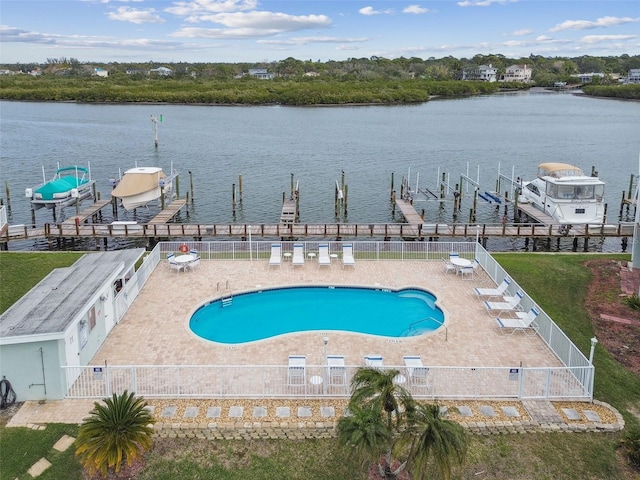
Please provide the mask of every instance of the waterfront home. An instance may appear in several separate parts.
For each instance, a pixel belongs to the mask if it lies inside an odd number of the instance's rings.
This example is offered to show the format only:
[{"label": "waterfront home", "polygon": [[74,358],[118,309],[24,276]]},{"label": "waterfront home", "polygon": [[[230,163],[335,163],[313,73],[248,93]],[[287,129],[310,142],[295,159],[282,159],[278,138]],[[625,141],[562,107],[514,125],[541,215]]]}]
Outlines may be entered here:
[{"label": "waterfront home", "polygon": [[525,64],[515,64],[506,68],[505,72],[502,76],[500,81],[507,82],[515,82],[530,83],[532,76],[532,70]]}]

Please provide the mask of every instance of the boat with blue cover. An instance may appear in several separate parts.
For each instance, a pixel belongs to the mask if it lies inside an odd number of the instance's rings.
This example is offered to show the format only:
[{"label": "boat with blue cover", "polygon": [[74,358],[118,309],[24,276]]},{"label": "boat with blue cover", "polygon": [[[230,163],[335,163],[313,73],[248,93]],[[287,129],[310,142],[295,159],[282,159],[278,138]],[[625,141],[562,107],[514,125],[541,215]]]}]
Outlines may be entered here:
[{"label": "boat with blue cover", "polygon": [[47,182],[45,179],[43,184],[35,188],[30,188],[26,189],[26,196],[30,198],[34,209],[45,208],[63,207],[74,204],[87,198],[92,195],[91,189],[95,182],[90,178],[90,169],[81,166],[73,165],[58,168],[53,178]]}]

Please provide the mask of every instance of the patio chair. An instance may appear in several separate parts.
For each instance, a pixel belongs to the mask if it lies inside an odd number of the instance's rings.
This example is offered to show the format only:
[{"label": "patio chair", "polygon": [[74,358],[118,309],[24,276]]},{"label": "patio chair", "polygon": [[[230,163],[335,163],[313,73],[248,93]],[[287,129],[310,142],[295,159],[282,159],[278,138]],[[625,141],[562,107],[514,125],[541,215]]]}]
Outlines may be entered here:
[{"label": "patio chair", "polygon": [[170,252],[167,256],[170,272],[174,271],[177,273],[184,270],[183,265],[180,264],[175,261],[175,254]]},{"label": "patio chair", "polygon": [[304,263],[304,248],[303,244],[294,244],[293,247],[292,265],[296,266],[297,265],[303,265]]},{"label": "patio chair", "polygon": [[475,294],[479,297],[500,297],[505,293],[511,282],[507,276],[497,288],[480,288],[476,287],[474,288]]},{"label": "patio chair", "polygon": [[457,266],[452,263],[451,263],[449,259],[443,259],[444,264],[445,274],[450,272],[454,272],[454,274],[457,270]]},{"label": "patio chair", "polygon": [[275,243],[271,245],[271,253],[269,261],[269,266],[280,266],[281,264],[282,259],[281,250],[281,244],[279,243]]},{"label": "patio chair", "polygon": [[496,302],[486,301],[484,302],[485,306],[489,312],[499,312],[498,316],[506,312],[510,312],[513,313],[521,310],[519,304],[523,296],[522,292],[518,291],[513,297],[505,296],[503,298],[504,302]]},{"label": "patio chair", "polygon": [[319,244],[318,249],[318,265],[321,266],[330,266],[331,264],[331,258],[329,254],[329,245],[327,244]]},{"label": "patio chair", "polygon": [[289,355],[288,359],[287,380],[287,384],[290,386],[306,386],[306,356],[302,355]]},{"label": "patio chair", "polygon": [[355,260],[353,254],[353,244],[343,244],[342,251],[342,264],[343,268],[346,266],[355,266]]},{"label": "patio chair", "polygon": [[346,369],[344,365],[344,356],[338,355],[327,355],[328,383],[329,386],[343,386],[346,388],[347,384],[346,373]]},{"label": "patio chair", "polygon": [[467,275],[472,279],[476,271],[479,266],[479,262],[475,259],[474,259],[469,266],[459,267],[458,272],[463,278]]},{"label": "patio chair", "polygon": [[518,331],[522,332],[526,335],[528,334],[533,335],[537,334],[539,327],[536,321],[536,319],[540,313],[535,308],[531,308],[528,312],[516,312],[517,318],[495,318],[502,334],[513,334]]},{"label": "patio chair", "polygon": [[409,380],[411,386],[426,388],[429,388],[428,377],[428,368],[423,366],[421,356],[413,355],[403,356],[403,358]]}]

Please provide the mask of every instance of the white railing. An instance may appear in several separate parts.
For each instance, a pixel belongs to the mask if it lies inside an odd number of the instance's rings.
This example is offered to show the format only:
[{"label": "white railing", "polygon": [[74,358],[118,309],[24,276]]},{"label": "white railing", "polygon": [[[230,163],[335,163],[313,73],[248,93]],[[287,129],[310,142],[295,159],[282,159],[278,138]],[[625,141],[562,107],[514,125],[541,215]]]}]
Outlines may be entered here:
[{"label": "white railing", "polygon": [[[68,382],[67,398],[102,398],[128,390],[145,397],[215,397],[219,398],[302,397],[349,397],[351,378],[360,366],[344,366],[344,374],[329,374],[327,365],[308,365],[304,367],[304,376],[288,377],[290,367],[278,365],[248,365],[238,366],[216,365],[174,365],[118,366],[65,367],[67,378],[75,380]],[[588,389],[576,378],[575,369],[563,368],[479,367],[430,367],[424,369],[424,375],[411,374],[404,366],[391,366],[383,368],[398,370],[397,383],[408,389],[415,398],[468,399],[562,399],[589,400],[591,395]],[[588,368],[584,366],[582,378],[588,376]]]},{"label": "white railing", "polygon": [[1,205],[0,208],[0,230],[8,223],[7,218],[7,214],[5,205]]}]

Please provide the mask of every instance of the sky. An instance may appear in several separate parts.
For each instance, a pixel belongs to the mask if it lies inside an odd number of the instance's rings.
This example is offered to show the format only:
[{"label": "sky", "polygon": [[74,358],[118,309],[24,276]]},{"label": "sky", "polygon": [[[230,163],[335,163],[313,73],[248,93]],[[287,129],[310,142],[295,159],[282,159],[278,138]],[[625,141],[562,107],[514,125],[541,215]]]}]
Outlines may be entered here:
[{"label": "sky", "polygon": [[636,0],[441,0],[437,1],[413,0],[374,1],[370,0],[292,0],[288,1],[244,0],[1,0],[0,5],[0,63],[46,63],[47,59],[76,59],[82,62],[224,62],[273,62],[292,57],[299,60],[326,61],[377,56],[387,58],[470,58],[477,54],[501,54],[510,58],[527,57],[532,54],[548,57],[640,55],[640,2]]}]

